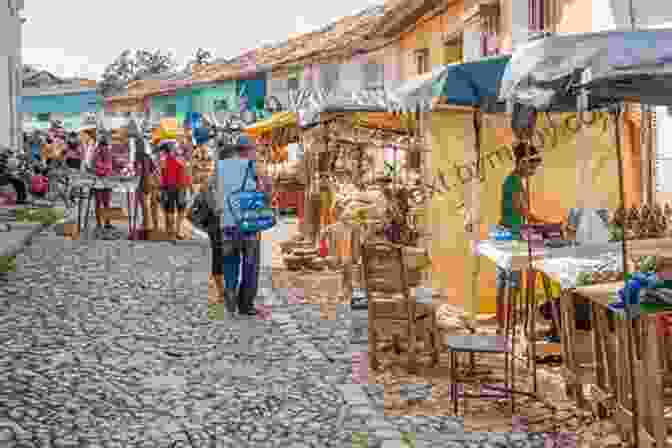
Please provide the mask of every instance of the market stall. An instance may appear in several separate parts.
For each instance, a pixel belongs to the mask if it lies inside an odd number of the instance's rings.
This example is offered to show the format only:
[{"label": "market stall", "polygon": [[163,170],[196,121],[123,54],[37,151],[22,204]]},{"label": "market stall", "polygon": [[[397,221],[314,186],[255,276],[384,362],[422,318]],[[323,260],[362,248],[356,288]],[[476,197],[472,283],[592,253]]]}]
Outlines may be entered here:
[{"label": "market stall", "polygon": [[[652,302],[667,306],[666,297],[669,293],[669,284],[664,280],[667,269],[647,261],[631,265],[632,257],[661,254],[665,258],[669,241],[657,239],[640,242],[631,239],[640,237],[660,237],[669,221],[659,206],[626,213],[626,188],[621,126],[623,101],[633,101],[656,105],[670,105],[672,101],[669,48],[664,42],[672,41],[672,30],[650,30],[644,31],[595,33],[586,35],[554,36],[531,44],[514,54],[502,85],[501,97],[538,109],[552,103],[558,91],[557,85],[562,85],[561,94],[576,97],[579,112],[592,109],[598,104],[611,104],[609,112],[612,117],[618,169],[619,206],[613,217],[614,239],[621,240],[620,249],[615,255],[617,268],[622,269],[625,286],[619,290],[615,288],[594,291],[577,288],[577,293],[583,294],[624,321],[616,325],[616,331],[608,331],[602,311],[597,311],[597,329],[593,338],[596,355],[598,389],[605,389],[605,371],[622,368],[620,378],[611,378],[611,390],[615,403],[615,416],[624,435],[638,446],[641,441],[648,446],[664,447],[669,424],[664,415],[665,390],[659,386],[669,371],[669,365],[660,363],[658,356],[668,351],[660,334],[652,336],[657,332],[655,310],[644,303]],[[580,270],[575,258],[561,262],[543,260],[543,268],[553,272],[551,266],[555,265],[557,277],[565,279],[565,286],[572,286],[576,271],[595,280],[597,264]],[[617,350],[617,357],[603,356],[605,348]],[[640,298],[640,288],[646,288],[646,292]],[[603,247],[598,253],[603,257],[606,251]],[[649,339],[644,344],[642,335]]]},{"label": "market stall", "polygon": [[280,210],[294,208],[301,223],[304,217],[305,185],[305,174],[301,152],[300,139],[297,114],[293,112],[279,112],[267,119],[245,128],[246,134],[257,141],[258,149],[258,162],[266,165],[273,180],[274,205]]},{"label": "market stall", "polygon": [[[114,192],[126,193],[126,208],[111,207],[100,211],[102,215],[112,221],[127,221],[129,228],[129,237],[134,234],[137,223],[137,217],[138,213],[134,206],[135,202],[134,198],[139,180],[135,173],[129,152],[129,138],[127,126],[110,129],[105,129],[100,122],[97,127],[87,126],[80,130],[81,140],[84,147],[83,171],[67,170],[67,176],[73,189],[78,190],[78,210],[77,235],[79,235],[82,229],[87,230],[91,207],[94,200],[95,192],[110,189]],[[112,152],[112,175],[105,177],[96,176],[93,161],[96,139],[105,134],[110,140]]]},{"label": "market stall", "polygon": [[420,183],[420,162],[424,150],[413,122],[391,113],[369,98],[355,95],[349,97],[328,97],[313,107],[300,111],[301,139],[303,145],[307,187],[304,226],[304,232],[292,241],[285,242],[285,263],[292,269],[328,267],[332,269],[342,268],[344,279],[344,296],[355,305],[366,306],[366,296],[354,287],[361,284],[361,245],[378,240],[387,240],[406,247],[419,260],[426,260],[413,265],[411,284],[415,286],[420,283],[422,270],[427,267],[428,256],[418,245],[423,235],[416,231],[416,220],[423,210],[425,189]]}]

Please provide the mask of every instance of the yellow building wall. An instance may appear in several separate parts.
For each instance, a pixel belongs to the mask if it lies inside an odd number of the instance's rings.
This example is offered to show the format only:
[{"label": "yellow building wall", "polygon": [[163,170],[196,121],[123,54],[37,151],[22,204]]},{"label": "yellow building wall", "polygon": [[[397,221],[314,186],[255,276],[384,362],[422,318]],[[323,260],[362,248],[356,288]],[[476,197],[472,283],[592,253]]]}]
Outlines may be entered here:
[{"label": "yellow building wall", "polygon": [[443,14],[431,18],[427,16],[421,18],[413,29],[405,33],[400,36],[399,45],[402,53],[401,70],[402,79],[407,80],[417,75],[414,51],[425,48],[429,48],[430,65],[433,66],[446,64],[450,62],[457,62],[454,60],[446,60],[447,55],[445,47],[442,42],[441,33],[445,30],[446,24],[451,22],[456,17],[464,14],[464,3],[460,1],[451,5]]},{"label": "yellow building wall", "polygon": [[[428,209],[428,225],[432,236],[431,249],[433,263],[432,286],[444,292],[450,302],[464,307],[467,314],[494,313],[496,291],[494,263],[482,257],[478,263],[472,254],[464,226],[465,220],[457,205],[464,200],[464,188],[460,186],[459,176],[468,179],[469,174],[463,163],[473,149],[473,134],[472,113],[463,111],[436,111],[429,115],[427,138],[432,151],[430,164],[433,177],[443,172],[451,191],[434,197]],[[577,134],[566,127],[576,129],[575,120],[565,118],[573,114],[553,115],[553,121],[558,130],[553,132],[542,116],[539,128],[545,130],[545,138],[537,138],[536,146],[543,152],[544,165],[532,179],[530,186],[532,208],[539,215],[549,220],[557,222],[565,219],[570,208],[575,207],[580,200],[590,200],[589,205],[616,208],[619,202],[617,169],[613,127],[605,124],[606,116],[595,119],[594,123]],[[490,226],[497,224],[500,218],[501,184],[514,167],[510,150],[513,137],[510,128],[510,117],[504,114],[485,116],[482,131],[482,171],[484,178],[480,195],[481,217],[480,239],[487,238]],[[577,173],[577,166],[582,157],[586,158],[587,173],[581,178]],[[472,272],[479,272],[476,295],[472,293]],[[498,148],[503,150],[501,159],[493,155]],[[578,184],[576,179],[586,179]]]}]

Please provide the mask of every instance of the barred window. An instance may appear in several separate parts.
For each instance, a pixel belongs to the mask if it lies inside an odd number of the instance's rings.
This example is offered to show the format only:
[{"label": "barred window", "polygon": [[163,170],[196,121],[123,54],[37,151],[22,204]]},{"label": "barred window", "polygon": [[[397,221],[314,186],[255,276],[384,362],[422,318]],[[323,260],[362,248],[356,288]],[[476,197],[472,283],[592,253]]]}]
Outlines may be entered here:
[{"label": "barred window", "polygon": [[319,74],[320,78],[319,82],[322,88],[327,91],[333,91],[337,87],[339,79],[339,72],[340,66],[337,64],[325,64],[320,66]]}]

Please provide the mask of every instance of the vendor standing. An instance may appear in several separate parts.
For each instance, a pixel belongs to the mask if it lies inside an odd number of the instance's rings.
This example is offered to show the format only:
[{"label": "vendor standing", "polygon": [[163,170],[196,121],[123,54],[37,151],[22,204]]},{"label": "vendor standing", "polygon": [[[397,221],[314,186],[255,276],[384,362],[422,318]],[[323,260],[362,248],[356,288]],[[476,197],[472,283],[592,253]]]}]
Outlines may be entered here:
[{"label": "vendor standing", "polygon": [[[520,239],[520,226],[526,223],[543,223],[544,221],[532,213],[528,201],[528,179],[534,175],[542,160],[536,148],[524,142],[519,142],[514,146],[513,151],[515,162],[514,170],[506,178],[502,186],[501,220],[499,225],[511,231],[513,239]],[[497,267],[497,276],[496,315],[499,334],[505,327],[505,294],[508,281],[513,291],[516,295],[520,291],[521,271],[513,271]]]}]

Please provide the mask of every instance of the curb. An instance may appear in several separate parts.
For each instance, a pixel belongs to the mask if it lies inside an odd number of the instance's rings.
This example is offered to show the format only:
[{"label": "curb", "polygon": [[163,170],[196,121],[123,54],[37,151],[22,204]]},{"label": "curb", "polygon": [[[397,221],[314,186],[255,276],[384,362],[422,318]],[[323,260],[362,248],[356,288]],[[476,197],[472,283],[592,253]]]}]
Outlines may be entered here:
[{"label": "curb", "polygon": [[20,242],[13,245],[6,251],[0,252],[0,256],[7,257],[14,257],[24,249],[32,240],[34,236],[41,232],[46,228],[50,226],[44,225],[36,224],[33,229],[27,231],[25,235],[21,238]]},{"label": "curb", "polygon": [[[0,256],[7,257],[14,257],[29,245],[34,237],[41,232],[59,224],[67,222],[68,218],[67,214],[64,218],[52,224],[43,224],[33,223],[35,224],[32,229],[28,230],[18,243],[12,246],[4,252],[0,252]],[[20,223],[20,225],[31,225],[31,223]]]}]

